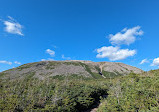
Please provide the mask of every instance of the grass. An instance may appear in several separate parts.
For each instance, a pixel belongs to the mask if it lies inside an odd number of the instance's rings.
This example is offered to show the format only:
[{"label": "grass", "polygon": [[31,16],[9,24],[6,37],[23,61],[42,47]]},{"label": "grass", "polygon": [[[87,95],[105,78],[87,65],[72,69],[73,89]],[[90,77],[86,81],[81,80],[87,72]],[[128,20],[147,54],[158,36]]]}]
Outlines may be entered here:
[{"label": "grass", "polygon": [[111,78],[119,76],[118,75],[112,72],[104,71],[102,71],[102,74],[107,78]]},{"label": "grass", "polygon": [[18,67],[16,68],[20,71],[24,69],[30,68],[30,67],[34,64],[36,63],[32,63],[28,64],[25,64]]},{"label": "grass", "polygon": [[55,67],[56,66],[61,64],[61,62],[53,61],[48,61],[50,62],[46,65],[46,69],[54,69]]}]

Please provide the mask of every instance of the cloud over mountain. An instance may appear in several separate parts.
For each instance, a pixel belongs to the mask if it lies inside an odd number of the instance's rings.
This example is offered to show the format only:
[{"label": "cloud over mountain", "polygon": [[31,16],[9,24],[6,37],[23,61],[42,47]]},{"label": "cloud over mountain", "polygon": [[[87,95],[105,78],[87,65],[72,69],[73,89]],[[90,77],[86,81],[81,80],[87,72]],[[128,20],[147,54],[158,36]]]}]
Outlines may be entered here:
[{"label": "cloud over mountain", "polygon": [[1,60],[0,63],[5,64],[12,65],[12,62],[3,60]]},{"label": "cloud over mountain", "polygon": [[151,66],[158,66],[159,68],[159,57],[157,58],[155,58],[152,63]]},{"label": "cloud over mountain", "polygon": [[14,61],[15,64],[19,64],[20,66],[21,62],[15,61]]},{"label": "cloud over mountain", "polygon": [[140,36],[143,35],[143,31],[142,31],[140,26],[137,26],[129,29],[125,28],[120,32],[116,33],[115,35],[111,34],[109,36],[109,40],[110,38],[109,42],[110,41],[112,45],[123,45],[121,44],[129,45],[135,42],[136,38],[136,36]]},{"label": "cloud over mountain", "polygon": [[133,56],[137,53],[136,50],[131,50],[127,48],[128,49],[123,49],[120,47],[119,46],[123,44],[129,45],[135,42],[136,38],[136,36],[143,35],[143,31],[140,28],[140,26],[137,26],[129,29],[125,28],[120,32],[119,32],[116,34],[115,35],[111,34],[109,36],[109,42],[113,45],[111,46],[104,46],[100,48],[99,48],[96,50],[98,54],[95,56],[98,58],[107,58],[111,61],[122,60],[127,58],[128,57]]},{"label": "cloud over mountain", "polygon": [[113,61],[126,59],[126,58],[130,56],[134,56],[136,54],[136,50],[122,49],[118,48],[120,47],[107,46],[109,47],[103,46],[105,47],[102,47],[98,49],[97,48],[97,53],[98,53],[96,57],[99,58],[109,58],[109,60]]},{"label": "cloud over mountain", "polygon": [[141,64],[148,63],[150,61],[148,59],[144,59],[139,63]]},{"label": "cloud over mountain", "polygon": [[55,56],[55,51],[51,50],[52,49],[47,49],[46,52],[47,53],[51,56],[53,56],[51,57]]},{"label": "cloud over mountain", "polygon": [[62,59],[70,60],[72,58],[68,57],[65,57],[64,55],[60,56],[62,57]]},{"label": "cloud over mountain", "polygon": [[9,20],[3,21],[5,26],[4,30],[8,33],[15,34],[23,36],[25,35],[23,34],[22,31],[23,26],[13,19],[12,17],[8,16]]}]

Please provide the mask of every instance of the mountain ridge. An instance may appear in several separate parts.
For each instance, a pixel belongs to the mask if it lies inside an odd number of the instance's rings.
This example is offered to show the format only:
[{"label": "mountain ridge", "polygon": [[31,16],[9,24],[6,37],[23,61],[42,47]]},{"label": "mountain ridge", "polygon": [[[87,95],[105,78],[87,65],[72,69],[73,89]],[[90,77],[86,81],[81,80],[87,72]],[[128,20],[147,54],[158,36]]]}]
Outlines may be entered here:
[{"label": "mountain ridge", "polygon": [[80,76],[97,78],[101,78],[102,74],[105,77],[109,77],[121,75],[126,75],[132,72],[136,73],[140,73],[144,72],[140,69],[123,63],[117,62],[96,62],[84,60],[66,60],[64,61],[44,61],[29,63],[22,65],[18,67],[1,72],[0,74],[3,74],[3,76],[6,76],[2,78],[8,78],[12,79],[16,78],[20,78],[24,77],[29,74],[34,74],[34,76],[33,77],[41,79],[45,79],[47,77],[61,76],[76,75]]}]

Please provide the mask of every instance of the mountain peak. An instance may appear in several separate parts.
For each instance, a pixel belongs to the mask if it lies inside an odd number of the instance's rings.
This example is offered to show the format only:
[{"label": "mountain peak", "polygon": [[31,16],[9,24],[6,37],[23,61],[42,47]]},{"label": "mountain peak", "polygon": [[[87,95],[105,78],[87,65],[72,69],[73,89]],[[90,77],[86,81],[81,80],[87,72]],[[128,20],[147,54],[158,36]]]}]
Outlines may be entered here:
[{"label": "mountain peak", "polygon": [[[12,79],[17,78],[22,78],[26,76],[31,73],[33,74],[33,77],[40,79],[44,79],[49,77],[60,76],[65,76],[74,75],[86,77],[94,78],[112,77],[120,75],[126,75],[132,72],[136,73],[140,73],[143,72],[142,70],[132,66],[127,65],[123,63],[115,62],[95,62],[83,60],[67,60],[63,61],[43,61],[25,64],[20,66],[16,68],[11,69],[3,72],[0,74],[5,74],[3,78],[8,78]],[[103,74],[103,77],[102,76]]]}]

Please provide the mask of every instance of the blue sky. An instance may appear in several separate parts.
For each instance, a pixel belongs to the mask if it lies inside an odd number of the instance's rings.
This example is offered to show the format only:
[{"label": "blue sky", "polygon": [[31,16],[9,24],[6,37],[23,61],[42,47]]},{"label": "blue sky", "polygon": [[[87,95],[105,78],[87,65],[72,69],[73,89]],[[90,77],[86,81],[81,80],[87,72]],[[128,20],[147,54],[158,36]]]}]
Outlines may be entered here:
[{"label": "blue sky", "polygon": [[144,70],[158,69],[159,64],[159,52],[158,47],[159,39],[159,35],[158,31],[159,27],[159,1],[157,0],[13,0],[1,0],[0,3],[0,71],[16,67],[22,64],[44,60],[89,60],[97,62],[102,61],[123,62],[123,63],[138,67]]}]

